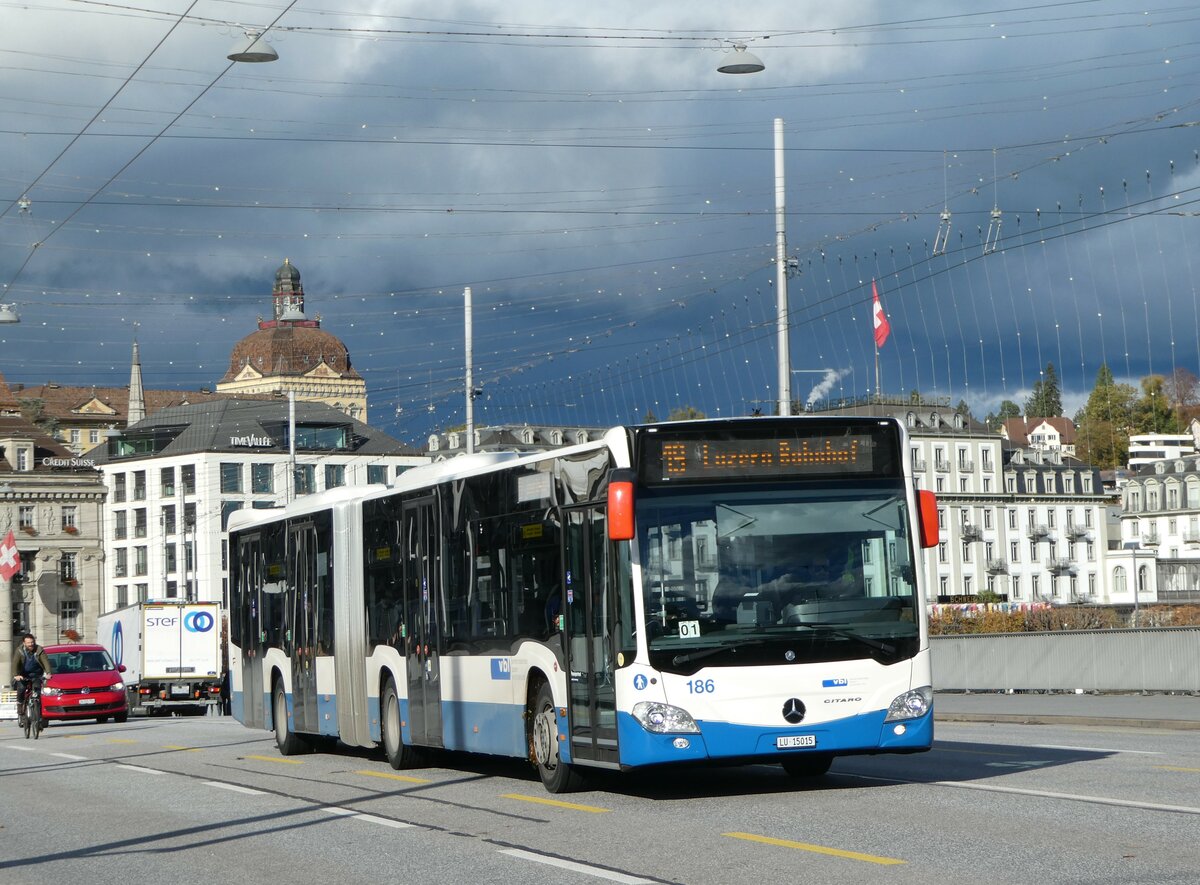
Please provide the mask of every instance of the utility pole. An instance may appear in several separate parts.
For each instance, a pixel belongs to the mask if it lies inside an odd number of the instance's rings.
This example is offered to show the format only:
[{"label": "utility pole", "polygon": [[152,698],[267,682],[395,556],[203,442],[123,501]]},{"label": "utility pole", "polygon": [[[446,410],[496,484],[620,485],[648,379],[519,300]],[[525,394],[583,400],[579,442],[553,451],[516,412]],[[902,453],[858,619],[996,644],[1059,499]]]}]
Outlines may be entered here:
[{"label": "utility pole", "polygon": [[775,214],[776,218],[777,324],[778,378],[779,414],[783,416],[791,415],[791,397],[788,300],[787,281],[788,275],[785,226],[786,215],[783,118],[775,118],[774,123]]}]

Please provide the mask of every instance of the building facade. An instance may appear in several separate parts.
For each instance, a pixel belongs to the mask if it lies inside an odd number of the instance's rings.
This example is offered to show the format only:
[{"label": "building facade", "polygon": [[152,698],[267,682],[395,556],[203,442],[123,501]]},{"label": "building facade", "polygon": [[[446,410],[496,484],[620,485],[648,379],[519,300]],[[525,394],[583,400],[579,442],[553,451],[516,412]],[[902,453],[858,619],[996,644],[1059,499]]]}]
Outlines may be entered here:
[{"label": "building facade", "polygon": [[1126,557],[1138,561],[1129,563],[1121,577],[1131,589],[1146,599],[1178,603],[1200,603],[1200,456],[1191,455],[1157,460],[1142,467],[1126,480],[1121,489],[1120,548]]},{"label": "building facade", "polygon": [[[176,598],[227,603],[228,554],[224,532],[230,514],[241,508],[273,508],[297,497],[338,487],[390,482],[398,473],[429,460],[396,440],[320,403],[295,403],[295,423],[289,420],[288,401],[228,400],[161,410],[111,440],[97,460],[108,493],[104,530],[105,576],[103,611],[147,599]],[[295,437],[295,459],[290,455],[290,438]]]}]

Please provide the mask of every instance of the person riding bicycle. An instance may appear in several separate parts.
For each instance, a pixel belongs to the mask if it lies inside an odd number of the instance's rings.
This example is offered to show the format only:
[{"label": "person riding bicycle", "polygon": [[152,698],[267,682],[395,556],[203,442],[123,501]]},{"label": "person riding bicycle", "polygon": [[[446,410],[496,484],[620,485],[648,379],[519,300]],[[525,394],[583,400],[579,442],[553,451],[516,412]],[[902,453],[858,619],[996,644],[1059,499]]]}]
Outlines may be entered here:
[{"label": "person riding bicycle", "polygon": [[24,727],[25,698],[28,687],[34,684],[50,673],[50,663],[44,649],[37,644],[33,634],[25,632],[21,644],[15,652],[12,664],[12,671],[14,675],[14,686],[18,692],[19,727]]}]

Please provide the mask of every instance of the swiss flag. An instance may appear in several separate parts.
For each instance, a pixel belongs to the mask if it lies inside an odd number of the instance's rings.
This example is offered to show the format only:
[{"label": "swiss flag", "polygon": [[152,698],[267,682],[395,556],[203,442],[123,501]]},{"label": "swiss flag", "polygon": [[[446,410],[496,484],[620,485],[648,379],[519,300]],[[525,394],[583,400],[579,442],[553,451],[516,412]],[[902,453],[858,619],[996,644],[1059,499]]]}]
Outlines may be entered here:
[{"label": "swiss flag", "polygon": [[876,348],[881,348],[890,334],[890,325],[882,307],[877,289],[875,280],[872,279],[874,339]]},{"label": "swiss flag", "polygon": [[21,559],[16,546],[13,532],[10,529],[0,546],[0,578],[9,581],[21,571]]}]

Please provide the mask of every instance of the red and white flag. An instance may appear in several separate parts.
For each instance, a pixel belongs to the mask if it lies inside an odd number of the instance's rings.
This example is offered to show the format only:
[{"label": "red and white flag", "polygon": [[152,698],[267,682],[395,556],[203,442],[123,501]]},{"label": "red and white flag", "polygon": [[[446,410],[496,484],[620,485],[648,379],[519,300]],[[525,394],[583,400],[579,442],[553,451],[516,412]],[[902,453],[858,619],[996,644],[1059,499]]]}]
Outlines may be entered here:
[{"label": "red and white flag", "polygon": [[874,338],[876,348],[881,348],[890,334],[890,325],[881,304],[875,281],[872,281]]},{"label": "red and white flag", "polygon": [[15,543],[14,533],[10,529],[0,546],[0,578],[9,581],[21,571],[21,559]]}]

